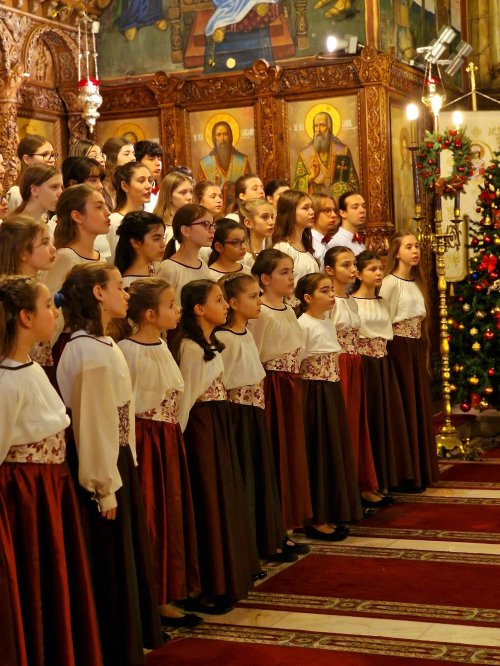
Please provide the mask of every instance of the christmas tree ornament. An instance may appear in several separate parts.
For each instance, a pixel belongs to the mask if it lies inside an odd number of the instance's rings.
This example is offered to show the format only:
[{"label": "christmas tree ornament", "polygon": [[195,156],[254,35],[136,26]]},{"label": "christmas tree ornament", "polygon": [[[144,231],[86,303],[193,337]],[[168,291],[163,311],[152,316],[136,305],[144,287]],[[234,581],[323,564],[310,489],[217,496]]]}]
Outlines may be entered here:
[{"label": "christmas tree ornament", "polygon": [[487,329],[483,334],[483,339],[489,342],[490,342],[494,339],[495,335],[494,332],[489,329]]},{"label": "christmas tree ornament", "polygon": [[485,287],[484,286],[482,283],[476,283],[474,286],[474,290],[479,293],[483,292]]},{"label": "christmas tree ornament", "polygon": [[471,274],[471,278],[474,282],[475,281],[479,279],[479,273],[477,271],[473,271]]},{"label": "christmas tree ornament", "polygon": [[460,407],[461,411],[465,412],[469,412],[471,408],[471,406],[469,402],[463,401],[460,405]]},{"label": "christmas tree ornament", "polygon": [[452,370],[456,373],[460,372],[461,368],[462,367],[458,364],[455,364],[452,368]]},{"label": "christmas tree ornament", "polygon": [[457,386],[453,384],[450,384],[449,387],[449,389],[451,393],[456,392],[457,388]]},{"label": "christmas tree ornament", "polygon": [[481,348],[481,344],[477,341],[472,344],[472,350],[477,353],[478,352],[479,352]]},{"label": "christmas tree ornament", "polygon": [[483,319],[486,317],[486,312],[480,310],[476,312],[475,315],[477,318],[482,320]]},{"label": "christmas tree ornament", "polygon": [[487,376],[491,378],[495,376],[495,369],[493,368],[489,368],[487,371]]},{"label": "christmas tree ornament", "polygon": [[462,306],[463,311],[465,312],[469,312],[471,308],[470,304],[466,303]]},{"label": "christmas tree ornament", "polygon": [[474,375],[469,378],[469,383],[473,386],[474,386],[478,385],[480,380],[479,379],[476,375]]},{"label": "christmas tree ornament", "polygon": [[472,328],[471,328],[469,332],[471,336],[475,337],[478,333],[478,329],[474,327]]},{"label": "christmas tree ornament", "polygon": [[487,387],[484,389],[484,393],[489,396],[493,394],[493,388],[491,387]]},{"label": "christmas tree ornament", "polygon": [[489,407],[489,403],[487,400],[483,399],[482,399],[479,404],[479,407],[481,411],[485,411]]}]

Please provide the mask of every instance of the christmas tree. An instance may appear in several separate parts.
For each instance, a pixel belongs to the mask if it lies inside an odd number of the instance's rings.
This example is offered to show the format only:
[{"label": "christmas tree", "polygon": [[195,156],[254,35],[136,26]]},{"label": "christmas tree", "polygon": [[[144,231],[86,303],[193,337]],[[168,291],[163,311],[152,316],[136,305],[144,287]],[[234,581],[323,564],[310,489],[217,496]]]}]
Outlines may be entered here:
[{"label": "christmas tree", "polygon": [[469,223],[469,245],[473,253],[470,259],[469,277],[456,285],[455,295],[451,300],[449,312],[451,383],[453,403],[460,403],[461,411],[468,412],[471,408],[483,410],[489,407],[500,408],[500,202],[500,150],[485,171],[484,185],[480,187],[477,212],[481,217],[479,222]]}]

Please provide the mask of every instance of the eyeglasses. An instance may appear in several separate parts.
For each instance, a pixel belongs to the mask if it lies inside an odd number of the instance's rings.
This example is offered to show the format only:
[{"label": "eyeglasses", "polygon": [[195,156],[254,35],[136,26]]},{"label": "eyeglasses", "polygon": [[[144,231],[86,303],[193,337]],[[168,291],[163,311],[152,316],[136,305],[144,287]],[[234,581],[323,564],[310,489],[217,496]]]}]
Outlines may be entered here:
[{"label": "eyeglasses", "polygon": [[328,215],[336,214],[337,212],[335,208],[328,207],[330,208],[322,208],[321,207],[320,212]]},{"label": "eyeglasses", "polygon": [[239,249],[244,246],[246,245],[246,240],[245,240],[233,239],[235,240],[228,241],[224,241],[223,244],[228,244],[232,245],[235,249]]},{"label": "eyeglasses", "polygon": [[195,226],[198,225],[203,226],[203,228],[207,231],[215,231],[217,225],[213,222],[211,222],[207,220],[202,220],[204,221],[200,221],[192,223],[191,226]]},{"label": "eyeglasses", "polygon": [[54,153],[46,152],[44,153],[35,153],[31,156],[41,156],[43,160],[47,162],[51,160],[55,160],[59,157],[58,153]]}]

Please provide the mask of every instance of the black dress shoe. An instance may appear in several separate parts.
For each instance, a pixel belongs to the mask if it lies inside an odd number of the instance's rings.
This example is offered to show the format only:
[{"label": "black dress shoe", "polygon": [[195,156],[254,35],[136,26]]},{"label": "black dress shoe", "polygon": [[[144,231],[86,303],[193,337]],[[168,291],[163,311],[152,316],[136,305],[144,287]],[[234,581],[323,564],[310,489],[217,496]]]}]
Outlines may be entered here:
[{"label": "black dress shoe", "polygon": [[260,571],[252,575],[252,579],[255,581],[262,580],[266,578],[267,577],[267,573],[266,571],[261,569]]},{"label": "black dress shoe", "polygon": [[341,541],[347,539],[348,533],[343,530],[338,531],[337,527],[332,533],[326,533],[322,532],[311,526],[308,526],[305,531],[307,537],[312,539],[332,542],[336,542]]},{"label": "black dress shoe", "polygon": [[298,555],[306,554],[310,552],[310,547],[306,544],[298,543],[288,538],[283,543],[282,547],[283,551],[289,550],[294,552]]},{"label": "black dress shoe", "polygon": [[197,615],[193,614],[187,614],[181,617],[170,617],[161,615],[160,618],[162,626],[165,626],[173,628],[191,628],[195,627],[204,622],[203,618]]},{"label": "black dress shoe", "polygon": [[384,497],[379,499],[381,500],[375,501],[367,500],[361,497],[361,503],[363,507],[368,508],[374,509],[378,509],[389,506],[393,502]]},{"label": "black dress shoe", "polygon": [[180,606],[182,609],[188,612],[200,613],[214,615],[219,615],[227,613],[232,610],[233,607],[230,601],[224,597],[218,597],[213,600],[203,599],[195,599],[189,598],[180,602],[176,602],[176,605]]},{"label": "black dress shoe", "polygon": [[280,563],[289,563],[294,562],[298,560],[298,554],[291,548],[283,549],[282,552],[277,552],[273,554],[266,556],[264,559],[268,561]]}]

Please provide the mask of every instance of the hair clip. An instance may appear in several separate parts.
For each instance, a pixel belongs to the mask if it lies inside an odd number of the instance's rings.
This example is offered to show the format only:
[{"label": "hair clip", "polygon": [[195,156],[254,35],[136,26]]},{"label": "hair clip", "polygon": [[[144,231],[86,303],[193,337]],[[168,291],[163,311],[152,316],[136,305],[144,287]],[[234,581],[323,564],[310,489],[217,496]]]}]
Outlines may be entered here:
[{"label": "hair clip", "polygon": [[57,291],[54,295],[53,299],[55,307],[60,308],[61,308],[65,301],[64,295],[62,291]]}]

